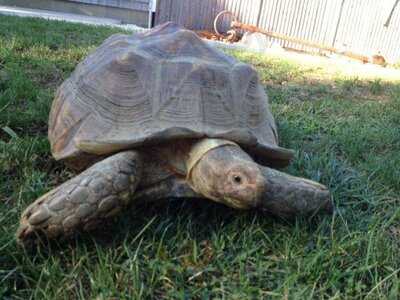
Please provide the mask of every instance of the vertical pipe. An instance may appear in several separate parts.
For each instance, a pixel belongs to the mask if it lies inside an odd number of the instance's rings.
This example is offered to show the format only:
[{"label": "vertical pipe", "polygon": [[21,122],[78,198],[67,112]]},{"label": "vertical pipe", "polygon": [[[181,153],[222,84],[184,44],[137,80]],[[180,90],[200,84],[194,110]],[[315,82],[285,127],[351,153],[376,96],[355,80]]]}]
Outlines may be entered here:
[{"label": "vertical pipe", "polygon": [[335,31],[332,42],[332,47],[336,46],[335,45],[336,40],[338,32],[339,26],[340,25],[343,11],[343,7],[344,7],[345,0],[342,0],[342,1],[339,12],[338,20],[336,26]]},{"label": "vertical pipe", "polygon": [[256,22],[256,26],[259,27],[259,25],[262,9],[264,0],[260,0],[259,5],[257,18]]}]

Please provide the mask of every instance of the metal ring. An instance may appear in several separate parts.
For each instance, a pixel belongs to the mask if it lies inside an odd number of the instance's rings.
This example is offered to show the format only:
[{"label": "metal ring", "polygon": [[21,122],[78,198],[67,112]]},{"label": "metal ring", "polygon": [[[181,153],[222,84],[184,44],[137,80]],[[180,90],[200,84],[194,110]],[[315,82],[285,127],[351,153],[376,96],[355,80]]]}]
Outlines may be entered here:
[{"label": "metal ring", "polygon": [[224,10],[217,14],[214,20],[214,30],[216,34],[221,35],[223,35],[219,32],[217,27],[218,23],[220,17],[226,14],[231,15],[233,17],[234,21],[237,21],[237,19],[235,15],[231,12],[227,10]]}]

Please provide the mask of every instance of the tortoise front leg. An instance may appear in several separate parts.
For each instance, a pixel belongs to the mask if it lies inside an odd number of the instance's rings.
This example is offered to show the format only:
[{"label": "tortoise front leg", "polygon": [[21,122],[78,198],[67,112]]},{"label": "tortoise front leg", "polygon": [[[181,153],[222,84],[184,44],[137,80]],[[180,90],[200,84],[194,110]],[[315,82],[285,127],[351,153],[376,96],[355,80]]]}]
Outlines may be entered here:
[{"label": "tortoise front leg", "polygon": [[85,171],[44,195],[31,204],[22,214],[19,228],[17,232],[17,241],[23,244],[35,238],[39,232],[50,238],[70,235],[79,229],[88,230],[92,228],[103,219],[116,215],[123,207],[127,206],[140,180],[142,171],[142,162],[137,151],[126,151],[114,155],[95,164]]},{"label": "tortoise front leg", "polygon": [[133,198],[133,201],[143,201],[152,202],[157,201],[161,199],[180,198],[205,198],[200,194],[196,193],[188,184],[185,179],[179,178],[173,176],[160,182],[155,185],[145,188],[136,192]]},{"label": "tortoise front leg", "polygon": [[260,208],[273,214],[284,217],[290,217],[311,214],[320,211],[324,211],[328,213],[332,213],[334,208],[329,190],[323,185],[308,179],[293,176],[267,167],[259,166],[265,181],[265,189],[260,200],[259,205]]}]

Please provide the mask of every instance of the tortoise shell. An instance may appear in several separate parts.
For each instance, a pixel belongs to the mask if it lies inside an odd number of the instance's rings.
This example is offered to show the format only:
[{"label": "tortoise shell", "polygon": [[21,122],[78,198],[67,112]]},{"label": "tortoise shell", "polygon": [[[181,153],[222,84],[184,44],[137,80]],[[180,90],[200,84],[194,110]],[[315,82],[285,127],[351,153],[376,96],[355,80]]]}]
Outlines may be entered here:
[{"label": "tortoise shell", "polygon": [[172,23],[165,23],[146,32],[133,35],[116,34],[109,37],[83,61],[79,64],[71,75],[58,89],[51,110],[49,124],[49,138],[53,155],[58,160],[65,160],[73,166],[89,164],[90,158],[103,157],[122,150],[152,145],[165,144],[172,140],[207,137],[216,137],[230,140],[239,144],[260,163],[268,165],[286,165],[292,157],[292,151],[279,147],[277,131],[274,119],[270,111],[267,96],[258,79],[257,72],[249,65],[238,61],[204,42],[193,32],[182,28]]}]

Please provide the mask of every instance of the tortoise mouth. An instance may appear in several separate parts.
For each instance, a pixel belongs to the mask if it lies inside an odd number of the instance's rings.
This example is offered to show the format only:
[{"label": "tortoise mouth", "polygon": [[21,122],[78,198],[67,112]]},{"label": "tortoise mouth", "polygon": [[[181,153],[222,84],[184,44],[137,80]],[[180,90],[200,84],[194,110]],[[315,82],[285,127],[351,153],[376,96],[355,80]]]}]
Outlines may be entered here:
[{"label": "tortoise mouth", "polygon": [[252,207],[248,205],[248,204],[242,201],[236,199],[234,198],[228,197],[223,200],[225,200],[224,203],[225,204],[233,208],[238,209],[242,209],[244,210]]}]

